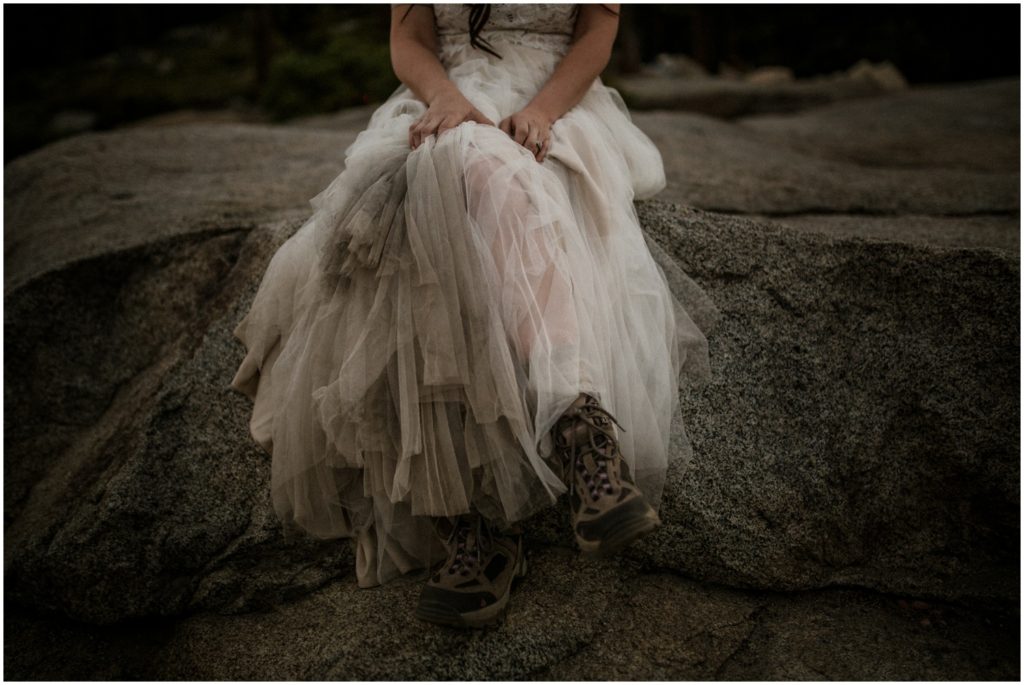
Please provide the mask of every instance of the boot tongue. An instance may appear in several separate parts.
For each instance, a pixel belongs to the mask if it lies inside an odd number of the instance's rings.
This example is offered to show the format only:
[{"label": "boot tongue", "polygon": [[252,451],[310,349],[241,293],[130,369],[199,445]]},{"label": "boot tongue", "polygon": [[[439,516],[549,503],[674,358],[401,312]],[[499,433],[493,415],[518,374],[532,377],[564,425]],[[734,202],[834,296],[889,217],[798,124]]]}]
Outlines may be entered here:
[{"label": "boot tongue", "polygon": [[482,529],[485,523],[478,514],[467,515],[466,523],[467,527],[465,535],[465,548],[467,553],[471,553],[481,544],[480,535]]},{"label": "boot tongue", "polygon": [[589,431],[591,430],[590,426],[583,420],[578,419],[570,423],[567,427],[562,430],[562,435],[568,444],[572,444],[574,438],[577,447],[584,445],[588,442]]},{"label": "boot tongue", "polygon": [[466,550],[476,550],[476,555],[477,559],[481,559],[485,555],[492,540],[489,524],[481,515],[477,514],[473,520],[469,530],[469,536],[466,540]]}]

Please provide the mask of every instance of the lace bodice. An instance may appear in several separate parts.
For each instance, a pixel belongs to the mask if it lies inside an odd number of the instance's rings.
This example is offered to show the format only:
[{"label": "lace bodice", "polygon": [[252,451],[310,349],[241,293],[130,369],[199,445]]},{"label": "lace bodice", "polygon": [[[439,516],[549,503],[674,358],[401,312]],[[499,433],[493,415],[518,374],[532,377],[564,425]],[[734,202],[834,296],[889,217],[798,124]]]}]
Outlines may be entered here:
[{"label": "lace bodice", "polygon": [[[577,4],[510,4],[492,4],[490,17],[479,35],[493,42],[505,41],[563,53],[568,47],[574,29],[578,8]],[[465,44],[469,39],[469,17],[471,8],[469,4],[434,4],[433,9],[441,48]]]}]

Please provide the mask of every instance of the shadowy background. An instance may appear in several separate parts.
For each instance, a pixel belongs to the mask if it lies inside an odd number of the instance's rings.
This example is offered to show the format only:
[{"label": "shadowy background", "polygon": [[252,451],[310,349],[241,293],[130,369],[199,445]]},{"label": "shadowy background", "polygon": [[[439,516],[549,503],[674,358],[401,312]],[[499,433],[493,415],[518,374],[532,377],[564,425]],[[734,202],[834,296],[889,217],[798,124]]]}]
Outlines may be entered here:
[{"label": "shadowy background", "polygon": [[[173,110],[229,110],[237,120],[276,121],[382,101],[399,85],[390,68],[388,48],[389,5],[190,5],[5,5],[5,161],[59,138],[88,130],[103,130]],[[788,66],[798,79],[848,68],[860,59],[892,61],[911,85],[1019,75],[1019,5],[623,5],[621,28],[608,77],[634,72],[661,53],[682,53],[692,56],[713,74],[774,65]]]}]

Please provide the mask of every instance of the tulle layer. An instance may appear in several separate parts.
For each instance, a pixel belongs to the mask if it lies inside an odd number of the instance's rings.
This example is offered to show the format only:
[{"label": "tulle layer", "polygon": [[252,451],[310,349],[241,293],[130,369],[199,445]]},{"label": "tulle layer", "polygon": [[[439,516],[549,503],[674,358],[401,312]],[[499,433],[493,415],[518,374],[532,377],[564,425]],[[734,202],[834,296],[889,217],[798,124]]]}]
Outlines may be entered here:
[{"label": "tulle layer", "polygon": [[[254,399],[251,433],[273,456],[271,488],[275,510],[286,527],[324,538],[355,538],[358,582],[367,587],[436,561],[444,552],[429,518],[454,516],[474,508],[500,523],[519,521],[549,505],[565,490],[549,429],[581,391],[592,391],[623,427],[619,444],[640,488],[657,507],[668,462],[689,452],[687,441],[669,454],[670,426],[679,419],[678,382],[700,383],[710,377],[705,335],[718,311],[699,287],[645,239],[631,200],[655,194],[665,183],[662,159],[651,141],[632,123],[621,97],[597,80],[580,103],[553,125],[550,153],[543,163],[496,127],[469,121],[409,151],[408,127],[427,108],[403,86],[396,90],[346,151],[345,169],[312,201],[313,216],[274,254],[249,312],[234,331],[248,351],[231,385]],[[503,60],[449,42],[441,58],[460,91],[495,123],[524,106],[545,81],[561,57],[557,52],[497,41]]]}]

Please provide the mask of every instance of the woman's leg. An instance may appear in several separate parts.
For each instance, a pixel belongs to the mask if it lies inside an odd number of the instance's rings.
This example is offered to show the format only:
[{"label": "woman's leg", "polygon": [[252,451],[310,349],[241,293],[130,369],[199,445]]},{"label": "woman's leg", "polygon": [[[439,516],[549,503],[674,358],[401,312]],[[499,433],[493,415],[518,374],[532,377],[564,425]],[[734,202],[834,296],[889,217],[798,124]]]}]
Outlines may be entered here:
[{"label": "woman's leg", "polygon": [[501,299],[502,315],[509,325],[513,345],[520,362],[528,363],[538,346],[576,346],[579,339],[578,323],[573,303],[573,285],[567,269],[560,234],[566,228],[558,224],[543,224],[539,206],[528,190],[536,180],[528,177],[528,164],[537,164],[532,158],[524,159],[517,143],[508,138],[506,144],[496,144],[488,150],[473,149],[467,157],[464,171],[469,214],[478,226],[487,231]]}]

